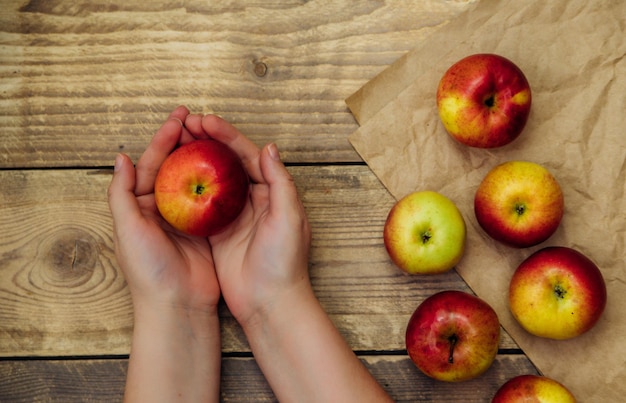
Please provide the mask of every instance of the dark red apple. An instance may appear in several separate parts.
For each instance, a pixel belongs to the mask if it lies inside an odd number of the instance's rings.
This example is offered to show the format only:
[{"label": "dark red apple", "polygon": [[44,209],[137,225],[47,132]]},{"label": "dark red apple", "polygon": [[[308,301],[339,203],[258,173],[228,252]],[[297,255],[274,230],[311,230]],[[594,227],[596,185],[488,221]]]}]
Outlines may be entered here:
[{"label": "dark red apple", "polygon": [[484,373],[491,365],[498,351],[500,328],[498,317],[492,307],[480,298],[465,292],[454,290],[449,290],[434,294],[423,301],[410,318],[406,331],[406,346],[408,354],[417,367],[426,375],[438,380],[454,382],[472,379]]}]

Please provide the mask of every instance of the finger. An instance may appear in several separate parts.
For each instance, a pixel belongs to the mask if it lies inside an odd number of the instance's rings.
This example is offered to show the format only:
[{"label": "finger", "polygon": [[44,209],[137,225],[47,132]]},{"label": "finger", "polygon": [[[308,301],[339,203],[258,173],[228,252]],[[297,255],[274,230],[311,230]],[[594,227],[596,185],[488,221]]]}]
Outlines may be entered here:
[{"label": "finger", "polygon": [[189,112],[183,105],[175,109],[170,115],[165,123],[156,132],[147,148],[137,163],[136,183],[135,194],[139,196],[153,192],[154,182],[159,169],[163,162],[167,157],[175,148],[179,142],[183,131],[183,127],[182,123]]},{"label": "finger", "polygon": [[182,131],[178,144],[181,145],[186,144],[194,140],[195,140],[195,138],[183,124]]},{"label": "finger", "polygon": [[176,107],[170,114],[168,118],[174,118],[179,120],[182,122],[184,122],[186,118],[189,114],[190,113],[188,109],[188,108],[183,105],[179,105],[181,106]]},{"label": "finger", "polygon": [[227,145],[239,156],[245,168],[254,183],[264,183],[264,179],[260,167],[260,150],[256,145],[242,134],[232,125],[218,116],[209,114],[204,116],[201,123],[204,130],[210,137]]},{"label": "finger", "polygon": [[194,138],[186,128],[184,123],[190,114],[189,110],[183,104],[174,109],[169,115],[168,119],[178,119],[183,127],[181,136],[178,144],[184,144],[193,140]]},{"label": "finger", "polygon": [[306,222],[305,213],[292,177],[281,161],[278,150],[275,144],[269,144],[264,147],[261,157],[261,167],[265,180],[269,186],[269,215],[289,216],[304,223]]},{"label": "finger", "polygon": [[141,217],[141,214],[134,191],[135,187],[135,170],[129,157],[123,154],[116,156],[114,173],[107,193],[109,206],[115,226],[118,228],[129,223],[136,222],[137,218]]},{"label": "finger", "polygon": [[203,115],[199,114],[191,114],[186,117],[184,124],[187,129],[192,136],[197,139],[208,139],[209,137],[207,133],[203,130],[202,123]]}]

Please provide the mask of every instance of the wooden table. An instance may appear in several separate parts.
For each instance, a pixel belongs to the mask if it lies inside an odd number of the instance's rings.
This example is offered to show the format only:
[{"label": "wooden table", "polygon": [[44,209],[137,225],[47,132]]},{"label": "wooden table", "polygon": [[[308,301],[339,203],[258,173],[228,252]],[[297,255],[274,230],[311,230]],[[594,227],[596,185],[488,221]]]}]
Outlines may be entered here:
[{"label": "wooden table", "polygon": [[[503,334],[496,362],[484,376],[466,383],[450,384],[430,380],[415,368],[404,350],[404,330],[410,315],[423,298],[443,289],[469,289],[456,272],[430,277],[405,276],[390,262],[382,242],[382,227],[394,200],[351,147],[347,138],[358,126],[343,100],[423,39],[471,5],[461,0],[375,1],[234,0],[225,2],[189,1],[56,0],[4,1],[0,16],[0,224],[0,402],[63,401],[118,401],[122,398],[132,327],[132,307],[122,274],[114,258],[111,220],[105,195],[115,154],[122,150],[136,161],[159,125],[176,105],[185,104],[194,112],[221,114],[259,145],[276,141],[300,192],[313,228],[310,274],[317,296],[350,345],[388,392],[398,401],[488,402],[497,388],[509,377],[537,371],[508,335]],[[220,310],[223,342],[222,401],[275,401],[251,354],[242,331],[224,306]]]}]

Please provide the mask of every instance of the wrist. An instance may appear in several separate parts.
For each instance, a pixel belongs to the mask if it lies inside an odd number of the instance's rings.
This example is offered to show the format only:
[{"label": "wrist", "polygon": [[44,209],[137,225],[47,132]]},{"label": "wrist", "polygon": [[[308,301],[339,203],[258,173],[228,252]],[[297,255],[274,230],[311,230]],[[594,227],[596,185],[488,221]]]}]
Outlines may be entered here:
[{"label": "wrist", "polygon": [[319,303],[308,281],[303,281],[298,284],[278,292],[267,298],[253,310],[248,314],[237,319],[249,339],[256,338],[255,333],[267,334],[268,331],[281,331],[283,326],[289,326],[290,321],[294,320],[312,310],[321,310]]},{"label": "wrist", "polygon": [[189,401],[217,401],[219,393],[219,379],[221,360],[221,351],[219,321],[216,309],[200,310],[177,306],[155,304],[151,306],[136,306],[134,327],[125,395],[125,401],[131,402],[138,401],[164,402],[178,399],[182,396],[187,396]]},{"label": "wrist", "polygon": [[277,297],[265,309],[259,310],[243,326],[252,350],[257,362],[277,397],[281,401],[370,401],[375,402],[390,401],[384,391],[359,360],[326,313],[310,287],[293,288]]},{"label": "wrist", "polygon": [[183,329],[193,330],[194,334],[199,335],[213,336],[215,332],[215,328],[219,326],[217,306],[192,307],[185,305],[179,305],[167,303],[156,303],[134,303],[134,324],[135,330],[141,330],[145,329],[151,332],[158,332],[164,336],[175,336]]}]

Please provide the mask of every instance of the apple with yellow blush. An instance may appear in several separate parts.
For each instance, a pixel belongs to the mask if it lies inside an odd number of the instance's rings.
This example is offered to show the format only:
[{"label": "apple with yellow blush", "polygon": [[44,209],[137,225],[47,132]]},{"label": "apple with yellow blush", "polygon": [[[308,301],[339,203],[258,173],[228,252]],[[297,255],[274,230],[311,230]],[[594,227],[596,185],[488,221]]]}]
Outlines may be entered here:
[{"label": "apple with yellow blush", "polygon": [[491,403],[520,403],[524,402],[551,403],[576,403],[576,399],[569,389],[559,382],[548,377],[529,374],[514,377],[510,379],[501,386],[493,397]]},{"label": "apple with yellow blush", "polygon": [[564,213],[565,204],[563,192],[556,178],[542,165],[527,161],[508,161],[493,168],[487,173],[477,188],[474,199],[474,210],[477,221],[484,231],[492,238],[513,247],[523,248],[533,246],[543,242],[553,235],[559,226]]},{"label": "apple with yellow blush", "polygon": [[189,235],[205,237],[217,234],[222,231],[238,217],[246,204],[249,192],[249,177],[236,153],[223,143],[210,139],[192,141],[177,148],[165,159],[157,174],[154,187],[155,201],[161,216],[174,228]]},{"label": "apple with yellow blush", "polygon": [[530,114],[532,99],[530,85],[521,69],[509,59],[495,54],[475,54],[466,57],[453,64],[442,76],[437,89],[436,99],[439,116],[447,132],[457,141],[468,146],[482,148],[492,148],[504,146],[516,139],[522,132]]},{"label": "apple with yellow blush", "polygon": [[559,340],[570,339],[586,332],[595,326],[605,309],[607,301],[607,289],[602,273],[596,264],[584,254],[572,248],[560,246],[550,246],[537,251],[524,260],[516,269],[509,283],[509,305],[512,315],[525,330],[536,336]]}]

